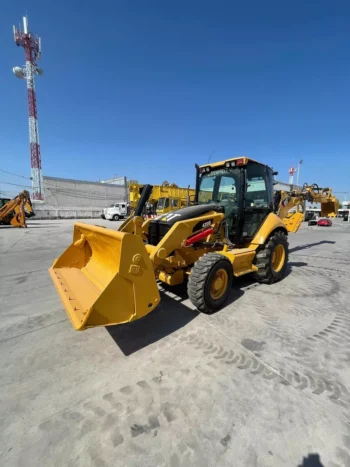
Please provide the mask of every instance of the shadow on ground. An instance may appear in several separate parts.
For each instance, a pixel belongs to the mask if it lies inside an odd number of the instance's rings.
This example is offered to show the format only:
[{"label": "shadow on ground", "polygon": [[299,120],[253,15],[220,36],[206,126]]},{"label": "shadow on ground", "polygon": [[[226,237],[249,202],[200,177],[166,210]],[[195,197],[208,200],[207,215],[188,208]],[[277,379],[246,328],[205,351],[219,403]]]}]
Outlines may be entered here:
[{"label": "shadow on ground", "polygon": [[[236,281],[236,283],[239,284],[239,287],[259,286],[261,284],[255,280],[252,274],[248,274],[235,279],[234,280],[234,285]],[[299,261],[289,261],[287,264],[286,270],[285,274],[284,279],[290,275],[293,271],[294,268],[296,268],[308,266],[308,263]]]},{"label": "shadow on ground", "polygon": [[161,301],[159,306],[152,312],[143,318],[128,324],[112,326],[105,328],[124,354],[128,356],[141,349],[156,342],[173,333],[186,325],[198,316],[199,312],[191,309],[181,303],[181,297],[178,301],[161,292]]},{"label": "shadow on ground", "polygon": [[[188,299],[186,284],[174,287],[166,286],[163,283],[160,287],[161,301],[157,308],[145,317],[131,323],[120,325],[106,327],[107,331],[124,354],[128,356],[160,340],[184,327],[199,315],[199,312],[182,303]],[[242,289],[253,286],[261,285],[253,279],[251,275],[233,279],[232,290],[230,296],[225,305],[225,307],[231,304],[244,295],[245,291]],[[287,268],[286,273],[286,277],[293,272],[293,268],[307,266],[306,262],[289,262]],[[220,313],[221,310],[211,314]]]},{"label": "shadow on ground", "polygon": [[333,241],[323,240],[318,242],[307,244],[301,245],[290,249],[289,252],[290,253],[291,253],[302,250],[311,248],[314,246],[316,246],[324,244],[334,244],[337,242]]},{"label": "shadow on ground", "polygon": [[297,466],[299,467],[326,467],[321,462],[319,454],[310,454],[306,457],[304,457],[302,463]]},{"label": "shadow on ground", "polygon": [[[119,325],[106,327],[107,331],[124,354],[128,356],[139,350],[160,340],[184,327],[200,314],[198,311],[187,306],[181,303],[188,298],[185,286],[165,289],[161,292],[161,300],[160,304],[153,312],[141,319],[134,322],[123,325]],[[234,283],[231,294],[225,305],[226,307],[242,296],[245,292],[240,288],[240,284]],[[170,292],[172,296],[167,295]],[[220,313],[219,309],[216,313]]]},{"label": "shadow on ground", "polygon": [[307,266],[308,266],[308,263],[303,262],[299,262],[295,261],[296,262],[288,262],[286,270],[286,274],[285,277],[286,277],[293,272],[293,269],[296,268]]}]

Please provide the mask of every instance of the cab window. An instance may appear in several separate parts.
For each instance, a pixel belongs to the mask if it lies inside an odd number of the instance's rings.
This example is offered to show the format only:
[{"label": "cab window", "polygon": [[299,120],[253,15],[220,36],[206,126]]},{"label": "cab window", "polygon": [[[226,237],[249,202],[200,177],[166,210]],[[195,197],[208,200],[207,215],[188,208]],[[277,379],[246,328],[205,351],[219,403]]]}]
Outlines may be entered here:
[{"label": "cab window", "polygon": [[266,185],[265,167],[259,164],[249,164],[247,168],[247,177],[246,200],[246,208],[267,208],[270,202],[269,195]]}]

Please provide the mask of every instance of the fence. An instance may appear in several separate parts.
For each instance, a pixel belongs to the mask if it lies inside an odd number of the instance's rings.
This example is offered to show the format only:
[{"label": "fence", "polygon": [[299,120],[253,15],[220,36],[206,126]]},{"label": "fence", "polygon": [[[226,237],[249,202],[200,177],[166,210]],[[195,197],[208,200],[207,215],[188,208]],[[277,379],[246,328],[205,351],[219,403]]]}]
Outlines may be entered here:
[{"label": "fence", "polygon": [[35,217],[32,219],[73,219],[96,218],[100,218],[103,209],[89,208],[84,207],[80,208],[75,207],[71,208],[41,207],[34,206]]}]

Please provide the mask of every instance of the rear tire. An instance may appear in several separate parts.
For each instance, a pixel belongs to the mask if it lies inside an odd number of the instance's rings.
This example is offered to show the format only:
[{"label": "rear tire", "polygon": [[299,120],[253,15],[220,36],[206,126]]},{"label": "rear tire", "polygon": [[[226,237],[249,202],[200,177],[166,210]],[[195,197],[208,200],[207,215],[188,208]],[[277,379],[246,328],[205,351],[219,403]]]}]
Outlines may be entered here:
[{"label": "rear tire", "polygon": [[113,217],[113,221],[119,221],[120,217],[119,215],[115,214]]},{"label": "rear tire", "polygon": [[194,265],[190,274],[187,287],[188,295],[193,305],[200,311],[209,314],[219,310],[227,300],[230,294],[232,285],[233,273],[232,265],[229,260],[222,255],[214,253],[208,253],[201,257]]},{"label": "rear tire", "polygon": [[288,261],[288,242],[285,233],[281,231],[277,231],[269,238],[267,243],[263,246],[257,254],[255,264],[258,267],[258,271],[253,274],[254,278],[261,283],[271,284],[279,281],[284,278]]}]

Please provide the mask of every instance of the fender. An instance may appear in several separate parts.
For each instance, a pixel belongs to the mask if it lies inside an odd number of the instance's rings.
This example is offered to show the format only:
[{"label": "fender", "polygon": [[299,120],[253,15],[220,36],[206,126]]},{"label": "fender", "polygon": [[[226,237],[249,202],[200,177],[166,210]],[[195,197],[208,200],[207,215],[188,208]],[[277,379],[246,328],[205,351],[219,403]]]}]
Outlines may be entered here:
[{"label": "fender", "polygon": [[267,217],[257,233],[253,239],[249,247],[252,249],[256,249],[260,245],[265,244],[268,238],[274,231],[278,230],[282,230],[288,236],[288,232],[284,223],[276,214],[270,213]]}]

